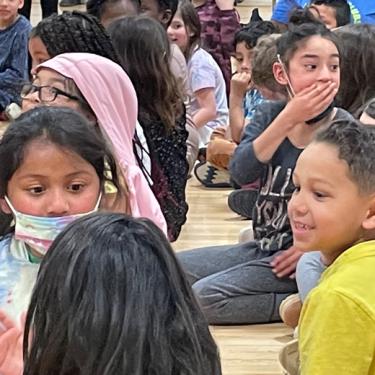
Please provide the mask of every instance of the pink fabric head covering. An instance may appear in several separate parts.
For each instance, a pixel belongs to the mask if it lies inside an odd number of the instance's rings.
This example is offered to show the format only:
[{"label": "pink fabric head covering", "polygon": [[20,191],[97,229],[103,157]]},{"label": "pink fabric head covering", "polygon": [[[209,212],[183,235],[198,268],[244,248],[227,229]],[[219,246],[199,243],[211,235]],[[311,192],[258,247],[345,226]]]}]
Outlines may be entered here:
[{"label": "pink fabric head covering", "polygon": [[145,217],[150,219],[166,233],[167,228],[165,220],[158,203],[135,159],[132,141],[134,136],[137,118],[137,99],[135,90],[129,78],[125,72],[119,65],[108,59],[97,55],[86,53],[66,53],[57,56],[41,64],[36,69],[49,68],[64,76],[73,80],[89,104],[97,119],[102,132],[111,143],[113,151],[120,166],[128,186],[131,211],[134,217]]}]

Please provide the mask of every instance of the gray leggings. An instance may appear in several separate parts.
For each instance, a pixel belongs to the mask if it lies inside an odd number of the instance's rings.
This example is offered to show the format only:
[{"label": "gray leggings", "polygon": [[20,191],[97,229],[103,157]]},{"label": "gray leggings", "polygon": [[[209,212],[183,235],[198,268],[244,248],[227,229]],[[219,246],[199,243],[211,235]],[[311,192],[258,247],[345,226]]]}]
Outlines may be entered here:
[{"label": "gray leggings", "polygon": [[208,247],[178,253],[177,256],[200,303],[202,309],[210,324],[244,324],[274,322],[280,320],[279,311],[279,306],[282,300],[292,293],[296,293],[297,289],[295,281],[288,278],[279,278],[274,275],[270,263],[277,254],[260,250],[256,242],[252,241],[235,245]]}]

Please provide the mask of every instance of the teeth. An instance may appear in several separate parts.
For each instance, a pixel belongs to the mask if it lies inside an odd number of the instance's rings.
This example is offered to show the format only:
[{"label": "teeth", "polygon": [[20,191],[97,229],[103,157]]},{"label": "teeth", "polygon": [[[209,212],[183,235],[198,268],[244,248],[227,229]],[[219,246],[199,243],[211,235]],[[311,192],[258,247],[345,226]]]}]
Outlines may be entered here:
[{"label": "teeth", "polygon": [[296,227],[299,229],[302,229],[307,230],[309,228],[308,225],[300,223],[296,223]]}]

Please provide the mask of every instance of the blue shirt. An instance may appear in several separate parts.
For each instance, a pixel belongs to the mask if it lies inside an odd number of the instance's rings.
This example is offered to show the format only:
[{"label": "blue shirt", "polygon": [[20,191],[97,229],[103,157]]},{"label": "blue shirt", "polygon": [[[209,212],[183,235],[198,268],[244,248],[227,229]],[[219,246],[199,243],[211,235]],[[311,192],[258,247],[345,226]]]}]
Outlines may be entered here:
[{"label": "blue shirt", "polygon": [[19,95],[20,83],[28,78],[28,38],[31,28],[31,24],[25,17],[20,15],[16,21],[6,29],[0,31],[0,113],[4,110],[6,106],[13,102],[19,102]]},{"label": "blue shirt", "polygon": [[264,100],[262,96],[259,91],[255,89],[248,90],[245,96],[243,105],[244,107],[244,111],[245,125],[247,125],[252,119],[257,108],[259,104],[261,104]]},{"label": "blue shirt", "polygon": [[[375,0],[350,0],[348,2],[350,6],[353,20],[354,23],[364,23],[375,24]],[[295,8],[302,8],[310,4],[311,0],[278,0],[274,7],[272,16],[272,20],[285,24],[288,23],[289,16]]]}]

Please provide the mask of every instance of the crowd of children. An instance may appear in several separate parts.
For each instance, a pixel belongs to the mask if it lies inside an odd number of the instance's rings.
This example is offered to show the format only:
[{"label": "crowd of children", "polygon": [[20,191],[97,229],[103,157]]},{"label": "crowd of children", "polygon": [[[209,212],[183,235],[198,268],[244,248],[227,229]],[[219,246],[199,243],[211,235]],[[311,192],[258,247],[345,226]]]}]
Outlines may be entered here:
[{"label": "crowd of children", "polygon": [[[271,20],[265,22],[256,13],[248,25],[241,25],[232,0],[88,0],[86,12],[49,13],[56,11],[58,2],[42,3],[44,19],[33,28],[21,12],[24,0],[0,0],[0,120],[11,120],[0,140],[0,374],[5,375],[96,374],[221,375],[221,365],[217,347],[208,324],[249,324],[282,321],[298,329],[295,340],[284,347],[279,358],[288,374],[317,375],[338,374],[375,375],[375,292],[371,287],[375,253],[375,85],[375,74],[370,62],[375,59],[375,6],[360,0],[277,0]],[[194,174],[206,187],[235,186],[228,202],[233,211],[252,220],[252,227],[238,244],[195,249],[174,254],[169,242],[176,241],[187,218],[186,183],[195,164]]]}]

